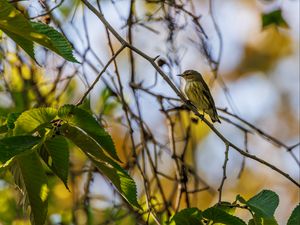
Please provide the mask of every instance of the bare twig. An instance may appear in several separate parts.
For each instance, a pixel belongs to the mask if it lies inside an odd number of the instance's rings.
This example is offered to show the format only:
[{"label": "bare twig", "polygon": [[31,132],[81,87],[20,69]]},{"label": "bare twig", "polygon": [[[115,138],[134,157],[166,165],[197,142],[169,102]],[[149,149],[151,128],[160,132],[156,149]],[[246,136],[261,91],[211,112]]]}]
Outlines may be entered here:
[{"label": "bare twig", "polygon": [[111,62],[115,60],[115,59],[125,48],[124,44],[111,58],[107,63],[94,81],[90,87],[84,94],[80,100],[77,104],[77,106],[83,103],[83,102],[86,97],[94,87],[101,77],[104,72],[105,72],[107,68],[110,64]]},{"label": "bare twig", "polygon": [[223,188],[224,184],[227,177],[227,170],[226,172],[228,159],[229,149],[229,145],[226,145],[225,155],[224,159],[224,163],[222,167],[223,169],[223,175],[221,183],[218,189],[219,193],[219,198],[218,200],[220,204],[222,200],[222,196]]},{"label": "bare twig", "polygon": [[87,0],[81,0],[100,20],[111,33],[120,41],[122,45],[128,47],[146,60],[151,64],[167,83],[186,105],[189,109],[193,111],[195,115],[202,119],[205,124],[227,145],[228,145],[241,154],[256,161],[261,163],[277,172],[289,180],[297,186],[300,187],[300,184],[295,180],[288,174],[279,169],[273,165],[257,157],[246,152],[235,145],[227,139],[207,120],[201,115],[198,111],[185,97],[178,89],[165,73],[161,69],[155,62],[154,58],[149,56],[142,51],[126,42],[126,40],[121,37],[118,33],[108,22],[104,17],[102,13],[98,12]]}]

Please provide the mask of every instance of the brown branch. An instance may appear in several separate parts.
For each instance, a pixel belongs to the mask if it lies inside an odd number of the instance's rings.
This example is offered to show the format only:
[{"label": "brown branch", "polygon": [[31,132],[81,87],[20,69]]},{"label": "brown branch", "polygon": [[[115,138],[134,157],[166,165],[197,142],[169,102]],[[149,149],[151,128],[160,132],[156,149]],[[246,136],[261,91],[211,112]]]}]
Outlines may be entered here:
[{"label": "brown branch", "polygon": [[288,179],[298,187],[300,187],[300,184],[289,175],[273,165],[257,157],[246,152],[235,145],[223,136],[209,121],[199,114],[198,110],[192,105],[190,103],[169,78],[161,69],[156,63],[154,58],[149,56],[137,48],[129,44],[126,40],[121,37],[118,33],[108,22],[104,17],[102,13],[98,12],[87,0],[81,0],[99,19],[110,32],[121,42],[122,46],[128,47],[146,60],[151,64],[178,96],[195,115],[202,119],[205,124],[227,145],[237,151],[241,154],[245,156],[261,163],[277,172]]},{"label": "brown branch", "polygon": [[83,102],[86,97],[94,87],[101,77],[102,75],[106,70],[110,64],[110,63],[114,61],[117,56],[125,49],[125,45],[123,45],[110,59],[98,75],[97,77],[92,84],[84,94],[78,103],[76,104],[77,106],[83,103]]},{"label": "brown branch", "polygon": [[218,200],[219,204],[220,204],[222,200],[222,196],[223,188],[225,181],[227,177],[227,170],[226,172],[228,160],[229,149],[229,145],[227,143],[225,153],[224,163],[222,167],[223,169],[223,175],[221,183],[218,189],[219,193],[219,198]]},{"label": "brown branch", "polygon": [[[238,178],[240,178],[245,168],[245,165],[246,161],[245,163],[246,159],[245,156],[243,156],[242,163],[240,170],[238,174]],[[244,132],[244,147],[247,153],[248,153],[248,132]]]}]

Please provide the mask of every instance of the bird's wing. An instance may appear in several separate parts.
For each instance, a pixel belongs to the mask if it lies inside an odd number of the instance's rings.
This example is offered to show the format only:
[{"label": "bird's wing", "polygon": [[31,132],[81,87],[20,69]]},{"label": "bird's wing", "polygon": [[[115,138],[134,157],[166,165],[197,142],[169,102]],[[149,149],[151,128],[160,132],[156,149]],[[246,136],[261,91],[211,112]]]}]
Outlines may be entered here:
[{"label": "bird's wing", "polygon": [[209,91],[210,90],[203,90],[204,100],[207,104],[209,104],[210,107],[209,107],[211,111],[206,112],[208,113],[210,117],[213,122],[219,122],[221,123],[219,119],[219,118],[215,105],[214,101]]},{"label": "bird's wing", "polygon": [[205,97],[204,100],[206,103],[212,107],[215,107],[215,104],[210,92],[208,89],[203,89],[202,92]]},{"label": "bird's wing", "polygon": [[200,81],[202,84],[204,88],[203,91],[202,89],[203,94],[207,100],[210,106],[214,108],[215,108],[215,104],[211,94],[209,88],[203,79],[200,79]]}]

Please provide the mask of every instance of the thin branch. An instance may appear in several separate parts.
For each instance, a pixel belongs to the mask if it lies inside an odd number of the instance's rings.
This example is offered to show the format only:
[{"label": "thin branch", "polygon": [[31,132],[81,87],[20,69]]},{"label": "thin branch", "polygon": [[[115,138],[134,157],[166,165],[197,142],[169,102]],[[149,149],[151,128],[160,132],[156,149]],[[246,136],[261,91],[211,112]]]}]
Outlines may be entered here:
[{"label": "thin branch", "polygon": [[265,139],[274,145],[278,147],[282,147],[286,149],[291,155],[297,164],[300,166],[300,162],[291,150],[298,146],[300,143],[290,146],[287,145],[281,141],[263,131],[239,116],[235,114],[228,112],[228,110],[227,109],[217,108],[219,110],[237,119],[248,126],[252,129],[258,134]]},{"label": "thin branch", "polygon": [[223,175],[221,183],[218,189],[219,193],[219,198],[218,200],[219,204],[220,204],[222,200],[222,196],[223,188],[225,181],[227,177],[227,170],[226,172],[228,160],[229,149],[229,145],[227,143],[225,153],[224,163],[222,167],[223,169]]},{"label": "thin branch", "polygon": [[115,37],[120,41],[122,45],[128,47],[146,60],[153,66],[162,77],[173,90],[177,94],[190,110],[192,110],[196,116],[197,116],[216,134],[225,144],[230,146],[241,154],[245,156],[261,163],[277,172],[288,179],[298,187],[300,187],[300,184],[289,175],[273,165],[257,157],[246,152],[235,145],[223,136],[208,120],[203,117],[194,106],[190,103],[169,78],[161,69],[156,63],[154,59],[146,54],[142,51],[126,42],[126,40],[121,37],[118,33],[108,22],[104,17],[102,13],[100,13],[86,0],[81,0],[100,20]]},{"label": "thin branch", "polygon": [[[243,156],[242,163],[240,170],[238,174],[238,178],[240,178],[245,168],[246,159],[245,156]],[[248,132],[245,131],[244,134],[244,147],[247,153],[249,152],[248,149]]]},{"label": "thin branch", "polygon": [[94,87],[101,77],[102,75],[106,70],[112,61],[114,61],[117,56],[125,49],[125,45],[123,45],[111,58],[104,67],[92,84],[84,94],[80,100],[76,105],[81,105],[86,97]]}]

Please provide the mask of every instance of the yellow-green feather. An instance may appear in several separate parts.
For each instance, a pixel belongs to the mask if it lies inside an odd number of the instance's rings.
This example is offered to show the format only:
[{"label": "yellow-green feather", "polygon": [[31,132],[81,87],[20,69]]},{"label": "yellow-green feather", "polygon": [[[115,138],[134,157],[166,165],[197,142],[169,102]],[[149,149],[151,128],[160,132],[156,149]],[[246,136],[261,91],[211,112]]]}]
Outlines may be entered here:
[{"label": "yellow-green feather", "polygon": [[191,81],[187,82],[185,88],[185,92],[190,101],[200,110],[208,114],[213,122],[217,122],[216,121],[220,122],[215,106],[213,99],[211,95],[207,86],[208,85],[203,85],[203,83],[199,81],[195,80],[196,81]]}]

